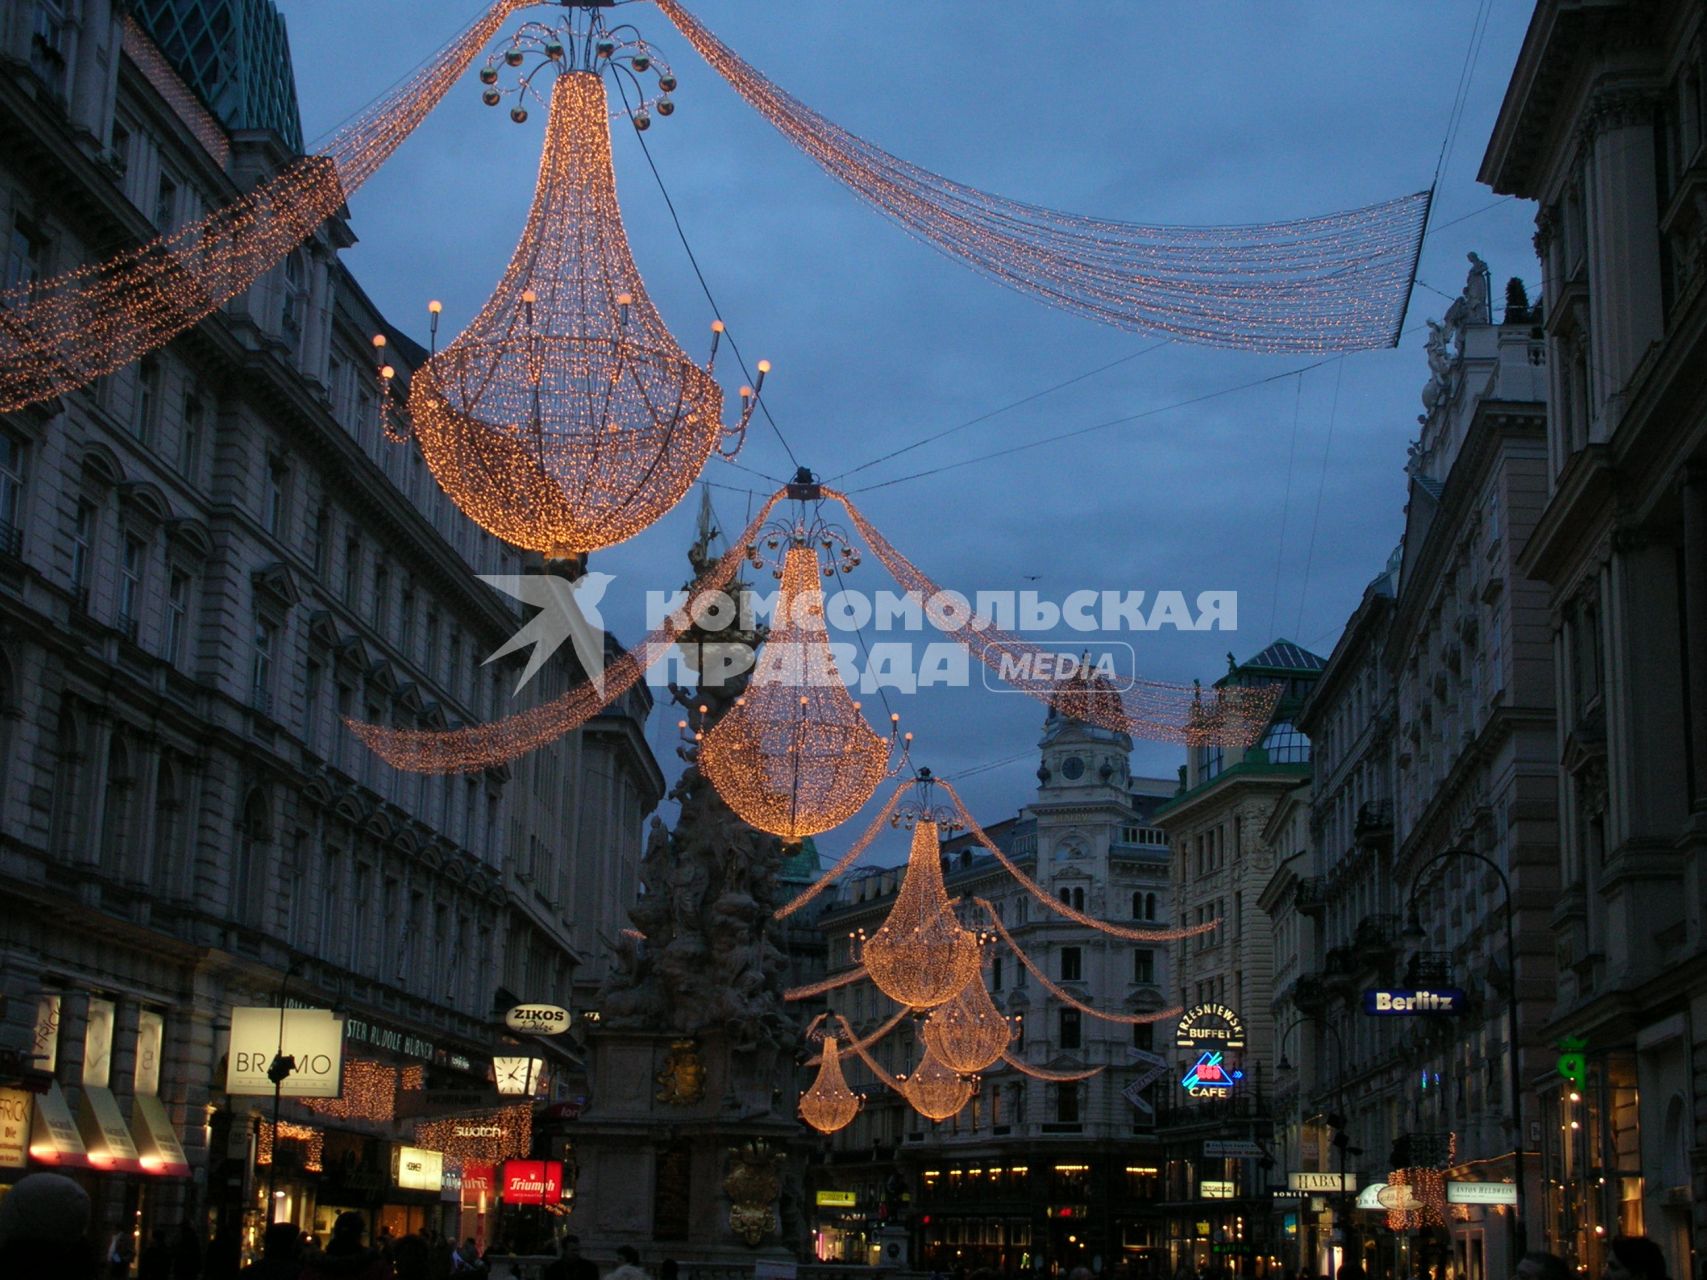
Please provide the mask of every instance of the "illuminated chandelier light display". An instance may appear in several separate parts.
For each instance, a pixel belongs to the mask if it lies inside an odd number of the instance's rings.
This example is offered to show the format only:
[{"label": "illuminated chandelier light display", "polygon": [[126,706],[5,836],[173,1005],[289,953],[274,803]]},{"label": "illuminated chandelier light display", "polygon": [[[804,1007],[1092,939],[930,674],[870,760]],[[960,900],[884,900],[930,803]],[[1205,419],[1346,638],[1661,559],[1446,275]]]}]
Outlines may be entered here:
[{"label": "illuminated chandelier light display", "polygon": [[951,1118],[963,1108],[976,1090],[974,1082],[964,1078],[927,1047],[920,1061],[911,1074],[900,1078],[900,1092],[915,1111],[929,1119],[940,1122]]},{"label": "illuminated chandelier light display", "polygon": [[915,821],[909,859],[896,899],[879,930],[860,946],[860,963],[876,987],[892,1000],[915,1010],[928,1010],[953,997],[976,976],[982,956],[980,936],[965,928],[956,916],[944,885],[937,820],[928,814]]},{"label": "illuminated chandelier light display", "polygon": [[[605,78],[656,69],[662,83],[675,84],[642,43],[620,42],[604,31],[595,13],[585,28],[528,23],[481,74],[487,104],[501,102],[498,63],[512,69],[537,59],[512,92],[537,98],[536,78],[552,79],[546,135],[532,209],[508,269],[486,305],[463,332],[413,374],[408,401],[412,429],[434,477],[465,514],[503,541],[554,558],[567,558],[625,541],[655,522],[689,490],[715,447],[733,456],[756,404],[768,363],[760,361],[758,383],[744,389],[737,426],[725,432],[722,391],[711,373],[722,324],[713,329],[712,359],[703,370],[682,352],[644,289],[624,232],[615,184]],[[637,129],[651,120],[644,102],[628,113]],[[520,103],[509,112],[518,123],[528,118]],[[667,95],[653,105],[666,115]]]},{"label": "illuminated chandelier light display", "polygon": [[824,1134],[834,1133],[852,1123],[862,1104],[862,1098],[847,1085],[842,1071],[836,1037],[827,1034],[824,1039],[819,1072],[812,1085],[801,1094],[798,1109],[803,1120],[813,1128]]},{"label": "illuminated chandelier light display", "polygon": [[[826,634],[821,578],[836,572],[831,565],[820,566],[817,542],[832,547],[834,532],[801,526],[788,531],[773,625],[763,645],[748,690],[708,732],[697,736],[699,766],[731,809],[747,824],[794,843],[837,826],[859,812],[888,775],[898,716],[891,716],[891,737],[885,740],[870,729],[839,675]],[[851,568],[855,557],[844,541],[841,554],[844,568]]]},{"label": "illuminated chandelier light display", "polygon": [[1205,345],[1278,352],[1353,350],[1396,345],[1433,193],[1424,191],[1349,211],[1277,223],[1236,226],[1170,227],[1097,219],[1018,202],[949,180],[890,154],[819,115],[745,62],[685,9],[679,0],[658,0],[659,7],[711,66],[758,112],[829,174],[906,230],[994,280],[1068,310],[1117,327],[1161,333]]},{"label": "illuminated chandelier light display", "polygon": [[922,1039],[938,1060],[959,1073],[967,1075],[983,1071],[1002,1058],[1012,1038],[1012,1027],[1007,1018],[994,1004],[986,985],[981,967],[969,983],[953,998],[931,1011],[923,1024]]},{"label": "illuminated chandelier light display", "polygon": [[299,158],[228,205],[104,261],[0,292],[0,412],[8,412],[66,393],[141,358],[240,295],[340,209],[422,121],[510,15],[537,0],[497,0],[484,15],[391,91],[348,123],[315,155]]},{"label": "illuminated chandelier light display", "polygon": [[682,608],[671,614],[639,644],[606,663],[602,683],[584,682],[545,703],[497,721],[450,731],[393,728],[349,719],[346,723],[361,741],[394,768],[420,773],[468,773],[509,762],[574,730],[637,683],[647,669],[670,652],[678,637],[691,626],[691,617],[708,607],[735,576],[754,538],[782,497],[781,492],[769,499],[724,554],[695,581]]}]

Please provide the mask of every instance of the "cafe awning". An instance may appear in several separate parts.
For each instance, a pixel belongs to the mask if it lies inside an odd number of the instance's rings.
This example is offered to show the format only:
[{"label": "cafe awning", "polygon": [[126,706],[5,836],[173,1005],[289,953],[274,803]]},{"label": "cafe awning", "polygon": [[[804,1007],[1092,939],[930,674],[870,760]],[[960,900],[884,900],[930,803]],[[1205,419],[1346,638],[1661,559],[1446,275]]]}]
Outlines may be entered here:
[{"label": "cafe awning", "polygon": [[190,1170],[181,1145],[163,1105],[157,1096],[139,1093],[133,1100],[131,1128],[143,1172],[165,1177],[189,1177]]},{"label": "cafe awning", "polygon": [[135,1144],[114,1096],[109,1088],[87,1084],[82,1087],[77,1113],[77,1124],[92,1167],[107,1171],[140,1172],[142,1167]]},{"label": "cafe awning", "polygon": [[52,1082],[47,1091],[36,1096],[29,1151],[31,1159],[41,1164],[57,1167],[89,1167],[91,1163],[59,1083]]}]

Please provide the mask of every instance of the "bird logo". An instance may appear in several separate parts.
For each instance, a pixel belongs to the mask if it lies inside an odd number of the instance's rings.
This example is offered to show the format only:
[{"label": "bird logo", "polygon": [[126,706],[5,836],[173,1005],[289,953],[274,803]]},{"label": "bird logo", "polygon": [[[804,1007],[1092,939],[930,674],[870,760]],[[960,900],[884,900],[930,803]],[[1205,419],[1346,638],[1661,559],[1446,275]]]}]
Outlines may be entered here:
[{"label": "bird logo", "polygon": [[486,665],[530,646],[532,651],[511,695],[516,696],[567,640],[588,677],[601,696],[604,690],[605,628],[597,607],[614,575],[590,570],[574,581],[551,575],[478,575],[485,584],[541,610],[481,664]]}]

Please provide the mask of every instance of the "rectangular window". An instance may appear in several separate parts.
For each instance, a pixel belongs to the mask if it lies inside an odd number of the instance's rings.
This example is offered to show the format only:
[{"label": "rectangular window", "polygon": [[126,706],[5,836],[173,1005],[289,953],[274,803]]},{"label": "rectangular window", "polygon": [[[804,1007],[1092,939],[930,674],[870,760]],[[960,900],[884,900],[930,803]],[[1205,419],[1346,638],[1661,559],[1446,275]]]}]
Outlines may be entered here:
[{"label": "rectangular window", "polygon": [[35,225],[22,217],[16,217],[10,230],[4,267],[3,288],[8,290],[32,284],[43,278],[46,239]]},{"label": "rectangular window", "polygon": [[79,501],[76,508],[72,536],[71,587],[80,609],[87,610],[89,583],[92,573],[93,548],[96,531],[96,509],[88,501]]},{"label": "rectangular window", "polygon": [[1155,1028],[1153,1023],[1138,1023],[1133,1026],[1132,1047],[1136,1049],[1147,1051],[1153,1050]]},{"label": "rectangular window", "polygon": [[277,638],[277,628],[268,620],[258,619],[255,627],[252,678],[253,705],[264,712],[270,712],[274,662]]},{"label": "rectangular window", "polygon": [[1143,984],[1153,984],[1155,979],[1154,952],[1148,948],[1137,948],[1133,954],[1133,982]]},{"label": "rectangular window", "polygon": [[997,956],[992,959],[990,990],[995,991],[1001,991],[1003,984],[1003,957]]},{"label": "rectangular window", "polygon": [[1082,976],[1082,951],[1080,947],[1074,946],[1066,946],[1061,949],[1060,956],[1060,976],[1063,981],[1079,981]]},{"label": "rectangular window", "polygon": [[[426,649],[423,666],[429,678],[433,677],[437,668],[439,641],[439,620],[436,613],[428,612],[425,635]],[[535,759],[544,759],[542,754]]]},{"label": "rectangular window", "polygon": [[1076,1083],[1060,1083],[1055,1086],[1055,1119],[1057,1123],[1068,1124],[1080,1123],[1079,1089]]},{"label": "rectangular window", "polygon": [[382,634],[387,633],[389,618],[390,590],[390,571],[382,565],[376,569],[375,582],[372,600],[372,618],[375,628]]},{"label": "rectangular window", "polygon": [[56,99],[63,101],[68,95],[69,71],[71,60],[71,29],[62,0],[36,0],[34,20],[30,41],[30,65],[35,74],[43,80]]},{"label": "rectangular window", "polygon": [[330,505],[323,502],[317,511],[311,533],[310,559],[316,574],[322,578],[326,575],[331,529],[331,514]]},{"label": "rectangular window", "polygon": [[280,457],[269,458],[264,507],[264,515],[267,531],[277,537],[284,537],[287,509],[287,492],[288,470]]},{"label": "rectangular window", "polygon": [[413,653],[416,600],[415,592],[413,586],[406,583],[401,594],[398,639],[399,649],[407,660],[413,661],[414,657]]},{"label": "rectangular window", "polygon": [[138,367],[137,389],[131,425],[134,436],[147,445],[152,443],[159,409],[162,373],[160,363],[152,358],[145,358]]},{"label": "rectangular window", "polygon": [[343,598],[346,605],[353,605],[359,591],[361,575],[361,552],[359,540],[353,537],[347,540],[344,568]]},{"label": "rectangular window", "polygon": [[189,574],[174,569],[170,574],[167,601],[163,657],[174,666],[183,661],[184,638],[188,624],[189,592],[190,585]]},{"label": "rectangular window", "polygon": [[157,228],[164,233],[175,229],[178,205],[178,184],[170,174],[163,171],[160,175],[156,195],[153,220]]},{"label": "rectangular window", "polygon": [[9,434],[0,431],[0,555],[18,556],[21,552],[23,492],[26,471],[24,444]]},{"label": "rectangular window", "polygon": [[118,605],[119,625],[134,643],[136,637],[137,623],[139,619],[146,551],[146,545],[138,538],[126,536],[124,540]]},{"label": "rectangular window", "polygon": [[178,471],[185,477],[193,481],[198,477],[200,466],[200,453],[202,445],[203,417],[203,406],[199,398],[193,395],[186,396],[183,407],[178,457]]},{"label": "rectangular window", "polygon": [[1059,1010],[1059,1049],[1079,1049],[1082,1044],[1082,1015],[1078,1009],[1068,1007]]}]

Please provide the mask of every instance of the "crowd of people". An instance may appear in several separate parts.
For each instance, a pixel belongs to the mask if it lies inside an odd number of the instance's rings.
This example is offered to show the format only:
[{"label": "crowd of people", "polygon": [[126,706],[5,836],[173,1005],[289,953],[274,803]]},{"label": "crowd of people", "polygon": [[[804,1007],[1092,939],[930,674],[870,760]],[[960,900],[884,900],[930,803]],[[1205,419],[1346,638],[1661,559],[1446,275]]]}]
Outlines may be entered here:
[{"label": "crowd of people", "polygon": [[[87,1193],[74,1180],[55,1173],[36,1173],[21,1179],[0,1201],[0,1280],[127,1280],[134,1273],[136,1280],[471,1280],[518,1275],[507,1263],[509,1248],[481,1250],[472,1236],[460,1244],[431,1229],[395,1238],[386,1233],[369,1242],[366,1216],[355,1211],[339,1214],[324,1245],[292,1223],[274,1223],[264,1231],[260,1256],[244,1267],[235,1239],[216,1238],[205,1247],[188,1223],[171,1232],[158,1228],[139,1252],[133,1254],[128,1236],[115,1236],[103,1246],[91,1235],[91,1205]],[[582,1255],[578,1238],[569,1234],[559,1239],[538,1280],[601,1280],[599,1265]],[[650,1280],[633,1247],[618,1248],[618,1263],[602,1280]],[[677,1280],[677,1264],[666,1259],[657,1280]]]}]

